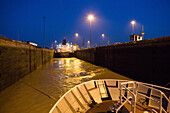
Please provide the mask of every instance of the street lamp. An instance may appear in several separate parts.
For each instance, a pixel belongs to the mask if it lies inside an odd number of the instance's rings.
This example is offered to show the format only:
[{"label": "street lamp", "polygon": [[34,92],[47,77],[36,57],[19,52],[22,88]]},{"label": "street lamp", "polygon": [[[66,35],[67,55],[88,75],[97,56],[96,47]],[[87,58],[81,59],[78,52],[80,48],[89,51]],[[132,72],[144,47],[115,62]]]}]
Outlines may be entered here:
[{"label": "street lamp", "polygon": [[91,47],[90,46],[90,41],[88,41],[87,44],[87,48]]},{"label": "street lamp", "polygon": [[78,33],[75,33],[75,36],[78,37],[79,36]]},{"label": "street lamp", "polygon": [[91,34],[91,22],[94,18],[94,16],[93,15],[89,15],[88,18],[90,21],[90,48],[92,43]]},{"label": "street lamp", "polygon": [[104,36],[106,35],[102,34],[102,40],[103,38],[101,45],[103,43],[104,46]]},{"label": "street lamp", "polygon": [[43,17],[44,29],[44,49],[45,47],[45,16]]},{"label": "street lamp", "polygon": [[104,39],[104,34],[102,34],[102,38]]},{"label": "street lamp", "polygon": [[142,31],[141,35],[142,33],[142,37],[143,39],[144,31],[144,26],[142,26]]},{"label": "street lamp", "polygon": [[134,33],[134,27],[135,21],[133,21],[135,20],[131,21],[132,27],[132,36]]},{"label": "street lamp", "polygon": [[79,34],[77,33],[75,33],[76,40],[75,40],[78,44],[78,38]]}]

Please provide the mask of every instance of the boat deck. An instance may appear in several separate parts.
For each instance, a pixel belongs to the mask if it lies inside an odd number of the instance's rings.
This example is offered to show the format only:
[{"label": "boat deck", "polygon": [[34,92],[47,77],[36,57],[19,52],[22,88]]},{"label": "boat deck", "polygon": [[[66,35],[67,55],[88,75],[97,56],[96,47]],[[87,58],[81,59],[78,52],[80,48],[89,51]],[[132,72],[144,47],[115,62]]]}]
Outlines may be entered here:
[{"label": "boat deck", "polygon": [[[86,113],[112,113],[109,107],[109,106],[113,106],[113,101],[111,100],[105,100],[107,101],[103,101],[102,103],[94,105],[93,107],[89,109]],[[138,104],[136,106],[136,113],[142,113],[145,111],[151,112],[149,111],[153,108],[145,106]],[[122,108],[122,112],[120,113],[129,113],[129,112],[131,109],[131,105],[129,104],[124,104],[126,105]]]},{"label": "boat deck", "polygon": [[86,113],[111,113],[109,106],[113,106],[113,103],[112,102],[114,101],[108,100],[104,101],[102,103],[94,105],[93,107],[89,109]]},{"label": "boat deck", "polygon": [[[77,112],[96,113],[111,113],[115,111],[114,108],[119,108],[120,104],[117,104],[118,102],[125,103],[121,108],[119,112],[120,113],[131,113],[129,112],[138,113],[149,113],[151,110],[156,113],[157,112],[164,113],[164,111],[168,113],[170,108],[170,101],[168,97],[170,97],[170,91],[169,89],[144,83],[143,83],[132,81],[110,80],[111,79],[107,80],[95,80],[83,83],[73,88],[63,95],[63,96],[55,105],[51,110],[50,113],[69,113],[73,112],[73,113]],[[127,104],[129,103],[127,102],[131,103],[133,104]],[[135,101],[135,106],[134,104]]]}]

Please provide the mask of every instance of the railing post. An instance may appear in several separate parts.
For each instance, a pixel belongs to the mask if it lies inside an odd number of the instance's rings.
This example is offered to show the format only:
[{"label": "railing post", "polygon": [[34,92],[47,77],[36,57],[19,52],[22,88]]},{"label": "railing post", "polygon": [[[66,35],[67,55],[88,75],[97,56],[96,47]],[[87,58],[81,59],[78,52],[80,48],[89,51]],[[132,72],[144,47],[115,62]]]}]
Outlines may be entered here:
[{"label": "railing post", "polygon": [[152,110],[151,108],[150,113],[159,113],[153,109]]},{"label": "railing post", "polygon": [[133,96],[132,94],[131,107],[131,113],[135,113],[136,109],[136,99],[135,95]]},{"label": "railing post", "polygon": [[160,98],[160,104],[159,109],[159,113],[162,113],[162,92],[159,93],[161,93]]},{"label": "railing post", "polygon": [[120,83],[120,104],[122,104],[122,85]]},{"label": "railing post", "polygon": [[135,93],[134,84],[134,82],[132,85],[133,89],[132,87],[132,92]]},{"label": "railing post", "polygon": [[135,82],[133,84],[133,91],[136,96],[137,89],[137,86]]},{"label": "railing post", "polygon": [[133,91],[134,95],[132,95],[132,99],[131,103],[132,101],[131,108],[132,113],[135,113],[136,103],[136,94],[135,90],[136,92],[135,87],[135,83],[133,83],[132,88],[132,93]]},{"label": "railing post", "polygon": [[136,95],[134,95],[134,101],[133,105],[134,109],[134,113],[135,113],[136,109]]}]

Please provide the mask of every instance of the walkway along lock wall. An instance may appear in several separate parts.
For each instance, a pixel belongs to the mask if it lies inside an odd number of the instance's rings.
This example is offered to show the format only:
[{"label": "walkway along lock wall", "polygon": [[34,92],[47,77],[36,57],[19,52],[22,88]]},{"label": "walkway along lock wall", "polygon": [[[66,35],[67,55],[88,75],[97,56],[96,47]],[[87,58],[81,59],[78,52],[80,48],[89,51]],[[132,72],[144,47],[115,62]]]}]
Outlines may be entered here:
[{"label": "walkway along lock wall", "polygon": [[10,39],[0,36],[0,91],[2,91],[4,89],[17,81],[25,75],[31,72],[36,69],[43,64],[47,62],[51,59],[53,58],[54,51],[49,49],[41,48],[29,45],[29,44],[22,42]]},{"label": "walkway along lock wall", "polygon": [[168,37],[164,37],[158,38],[145,40],[137,42],[131,42],[112,45],[93,48],[76,51],[75,54],[76,57],[92,63],[101,66],[106,67],[116,72],[120,73],[129,77],[135,80],[141,81],[164,86],[169,87],[167,84],[170,83],[170,36],[166,36]]}]

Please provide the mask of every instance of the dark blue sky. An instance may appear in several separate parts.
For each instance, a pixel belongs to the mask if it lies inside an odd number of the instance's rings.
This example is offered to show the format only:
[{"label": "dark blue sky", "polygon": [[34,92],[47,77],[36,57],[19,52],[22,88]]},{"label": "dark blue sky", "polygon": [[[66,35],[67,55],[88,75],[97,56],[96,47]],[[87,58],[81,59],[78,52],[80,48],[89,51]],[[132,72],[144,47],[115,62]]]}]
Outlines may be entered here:
[{"label": "dark blue sky", "polygon": [[[136,20],[135,29],[136,35],[141,33],[142,24],[144,27],[145,34],[144,37],[146,39],[160,37],[170,35],[170,0],[0,0],[0,35],[5,36],[9,38],[17,40],[17,35],[19,31],[19,41],[31,41],[35,42],[39,44],[39,46],[43,46],[43,16],[47,17],[46,18],[46,46],[49,47],[54,40],[61,42],[65,36],[67,41],[80,44],[81,47],[83,37],[85,37],[85,41],[90,40],[90,29],[89,22],[87,19],[88,14],[92,14],[95,16],[95,20],[92,23],[92,40],[93,44],[97,43],[106,43],[109,38],[111,44],[118,42],[129,42],[129,36],[132,32],[131,23],[130,25],[131,20]],[[75,32],[79,33],[79,37],[77,40],[75,37]],[[105,34],[105,38],[103,41],[101,35],[103,33]]]}]

